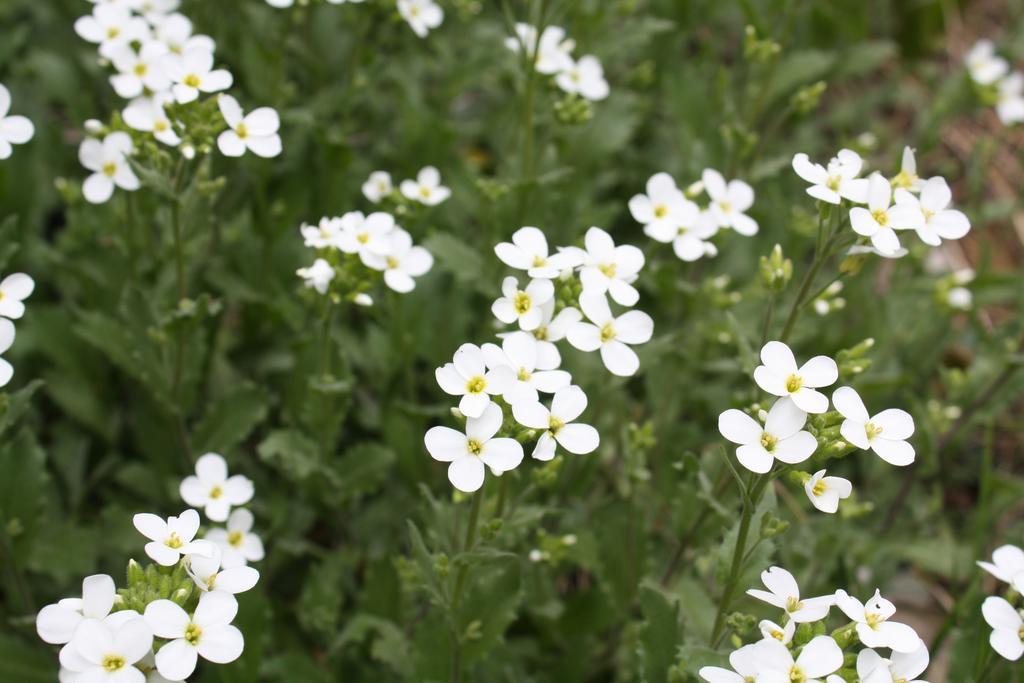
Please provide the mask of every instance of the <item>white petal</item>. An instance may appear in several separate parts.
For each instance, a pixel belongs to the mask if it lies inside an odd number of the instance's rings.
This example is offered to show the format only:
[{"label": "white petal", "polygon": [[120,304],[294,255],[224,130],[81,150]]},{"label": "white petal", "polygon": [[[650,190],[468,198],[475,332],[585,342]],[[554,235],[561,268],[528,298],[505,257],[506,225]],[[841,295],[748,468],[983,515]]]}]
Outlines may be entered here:
[{"label": "white petal", "polygon": [[723,437],[736,444],[754,444],[759,443],[763,432],[761,425],[750,416],[737,409],[730,409],[723,412],[719,417],[718,424],[719,430]]},{"label": "white petal", "polygon": [[871,418],[872,424],[882,429],[881,434],[883,438],[891,440],[906,440],[914,433],[914,423],[912,418],[909,413],[900,409],[888,409],[879,413]]},{"label": "white petal", "polygon": [[777,443],[773,452],[774,457],[785,463],[794,464],[807,460],[816,451],[817,443],[815,437],[808,432],[802,431],[794,435],[781,440]]},{"label": "white petal", "polygon": [[[230,625],[221,625],[210,628],[205,628],[198,646],[198,653],[205,659],[212,662],[222,664],[231,662],[237,659],[244,649],[244,639],[241,632],[235,627]],[[217,595],[220,593],[210,593],[206,595]]]},{"label": "white petal", "polygon": [[463,433],[444,426],[435,426],[428,430],[424,437],[425,446],[433,459],[444,462],[451,462],[467,454],[467,437]]},{"label": "white petal", "polygon": [[185,681],[195,670],[198,657],[197,649],[186,642],[182,637],[166,644],[156,653],[155,662],[160,675],[171,681]]},{"label": "white petal", "polygon": [[789,398],[779,398],[773,405],[769,411],[764,430],[779,439],[784,439],[798,433],[804,426],[808,415],[802,410]]},{"label": "white petal", "polygon": [[534,429],[540,429],[545,430],[549,428],[550,424],[550,412],[540,402],[521,402],[512,406],[513,415],[517,422],[524,426]]},{"label": "white petal", "polygon": [[758,443],[754,444],[741,445],[736,451],[736,455],[741,465],[749,470],[759,474],[763,474],[769,472],[774,462],[773,456],[769,453]]},{"label": "white petal", "polygon": [[885,439],[883,436],[872,440],[870,445],[872,450],[881,458],[890,464],[896,466],[905,466],[911,464],[915,458],[915,451],[912,445],[904,441],[897,441]]},{"label": "white petal", "polygon": [[843,653],[841,649],[832,637],[822,635],[814,638],[804,647],[796,661],[798,665],[809,678],[818,678],[830,674],[842,667],[843,663]]},{"label": "white petal", "polygon": [[823,394],[813,389],[803,387],[799,390],[791,394],[790,397],[797,406],[805,412],[819,414],[827,411],[829,404],[827,397]]},{"label": "white petal", "polygon": [[479,458],[471,455],[467,455],[452,462],[448,469],[448,477],[453,486],[462,492],[469,493],[477,491],[483,485],[485,474],[485,466]]},{"label": "white petal", "polygon": [[802,379],[805,386],[816,388],[828,386],[834,383],[838,378],[838,366],[834,360],[826,356],[815,356],[806,362],[798,371]]},{"label": "white petal", "polygon": [[582,424],[567,424],[559,430],[555,437],[559,444],[572,454],[586,454],[592,452],[599,446],[600,440],[597,430],[590,425]]},{"label": "white petal", "polygon": [[761,349],[760,356],[762,363],[775,373],[781,375],[787,375],[797,372],[797,365],[795,359],[791,350],[785,343],[777,341],[769,341]]},{"label": "white petal", "polygon": [[467,419],[466,434],[470,439],[474,439],[482,443],[488,441],[497,433],[501,426],[503,421],[503,410],[496,404],[490,401],[479,417]]},{"label": "white petal", "polygon": [[133,523],[135,527],[142,535],[151,540],[163,540],[167,535],[168,530],[166,521],[162,518],[156,515],[149,513],[138,513],[133,518]]},{"label": "white petal", "polygon": [[861,423],[866,423],[869,419],[869,414],[860,396],[852,387],[844,386],[836,390],[832,395],[832,402],[837,411],[846,418]]},{"label": "white petal", "polygon": [[602,360],[608,370],[614,375],[626,377],[634,375],[639,368],[639,359],[636,353],[628,346],[616,340],[612,340],[602,345],[600,351]]},{"label": "white petal", "polygon": [[496,473],[500,473],[514,469],[522,462],[524,455],[522,445],[515,438],[493,438],[485,444],[484,449],[479,458]]},{"label": "white petal", "polygon": [[146,622],[157,637],[170,639],[182,637],[190,621],[188,615],[182,608],[172,601],[164,599],[158,599],[148,604],[145,611],[144,618]]}]

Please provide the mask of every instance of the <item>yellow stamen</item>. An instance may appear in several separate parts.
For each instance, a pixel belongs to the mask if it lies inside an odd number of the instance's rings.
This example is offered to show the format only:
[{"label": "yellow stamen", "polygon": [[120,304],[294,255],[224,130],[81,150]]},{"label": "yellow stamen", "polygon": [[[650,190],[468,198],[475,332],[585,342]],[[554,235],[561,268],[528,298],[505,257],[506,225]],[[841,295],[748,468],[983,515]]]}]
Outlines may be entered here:
[{"label": "yellow stamen", "polygon": [[791,374],[786,381],[785,388],[788,393],[794,393],[798,391],[802,388],[803,382],[802,377],[796,374]]},{"label": "yellow stamen", "polygon": [[767,432],[763,432],[760,441],[763,448],[770,453],[774,451],[778,441],[777,437],[772,435]]},{"label": "yellow stamen", "polygon": [[466,387],[467,392],[471,394],[477,394],[482,393],[486,389],[487,383],[485,377],[477,375],[473,377],[467,382]]},{"label": "yellow stamen", "polygon": [[197,625],[191,622],[186,629],[184,636],[184,638],[191,646],[197,646],[202,636],[202,629]]},{"label": "yellow stamen", "polygon": [[532,307],[532,301],[529,295],[524,291],[518,291],[513,298],[513,306],[518,315],[523,315],[529,311]]},{"label": "yellow stamen", "polygon": [[126,665],[126,661],[121,655],[105,655],[101,661],[101,666],[108,672],[115,672],[123,669]]},{"label": "yellow stamen", "polygon": [[483,449],[483,444],[479,441],[475,439],[468,439],[467,444],[467,451],[471,454],[476,456],[480,455]]}]

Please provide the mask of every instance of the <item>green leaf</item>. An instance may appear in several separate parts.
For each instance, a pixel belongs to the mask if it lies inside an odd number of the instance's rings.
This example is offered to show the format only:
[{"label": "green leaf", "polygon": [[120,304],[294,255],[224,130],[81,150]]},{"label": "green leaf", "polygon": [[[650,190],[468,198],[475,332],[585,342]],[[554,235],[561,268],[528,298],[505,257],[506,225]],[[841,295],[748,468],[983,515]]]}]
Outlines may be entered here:
[{"label": "green leaf", "polygon": [[30,431],[22,429],[15,438],[4,444],[0,451],[0,499],[0,524],[5,528],[1,531],[12,539],[15,553],[20,556],[27,555],[27,549],[35,539],[41,520],[48,478],[45,467],[46,457]]},{"label": "green leaf", "polygon": [[42,380],[34,380],[25,387],[11,394],[0,395],[0,437],[4,436],[7,431],[14,426],[30,407],[32,397],[43,384]]},{"label": "green leaf", "polygon": [[243,385],[215,402],[212,408],[198,424],[193,434],[193,445],[196,452],[223,452],[231,450],[245,439],[267,416],[269,399],[266,391],[254,385]]},{"label": "green leaf", "polygon": [[447,233],[440,232],[429,236],[423,244],[434,256],[440,268],[453,274],[458,281],[465,283],[470,283],[477,287],[481,287],[485,277],[484,272],[485,264],[480,252],[467,245],[465,241]]},{"label": "green leaf", "polygon": [[648,683],[667,683],[669,669],[676,663],[676,651],[682,640],[679,622],[679,609],[673,598],[665,593],[657,584],[645,583],[641,588],[639,597],[641,608],[645,621],[640,638],[640,659],[642,678]]},{"label": "green leaf", "polygon": [[56,678],[56,673],[59,667],[55,651],[49,654],[43,649],[34,645],[29,646],[26,642],[6,635],[0,635],[0,680],[12,683],[52,683]]}]

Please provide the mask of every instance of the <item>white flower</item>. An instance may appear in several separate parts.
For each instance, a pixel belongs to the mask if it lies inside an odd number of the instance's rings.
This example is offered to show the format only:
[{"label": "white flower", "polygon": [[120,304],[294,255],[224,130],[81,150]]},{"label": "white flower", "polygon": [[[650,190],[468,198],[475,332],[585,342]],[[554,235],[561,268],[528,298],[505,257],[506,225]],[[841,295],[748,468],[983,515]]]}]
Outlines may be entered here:
[{"label": "white flower", "polygon": [[214,453],[206,453],[197,460],[195,467],[196,474],[188,476],[180,483],[179,492],[183,500],[190,506],[203,508],[206,515],[211,521],[220,522],[227,520],[232,506],[244,505],[252,499],[254,491],[253,482],[243,475],[228,476],[227,463],[221,455]]},{"label": "white flower", "polygon": [[911,653],[894,652],[889,659],[884,658],[872,649],[861,650],[857,657],[856,666],[858,677],[864,683],[928,683],[917,679],[927,668],[930,660],[927,646],[922,642],[917,650]]},{"label": "white flower", "polygon": [[[141,671],[145,676],[146,683],[174,683],[160,674],[156,667],[155,656],[152,652],[148,652],[142,659],[135,663],[135,667]],[[77,683],[73,680],[66,682],[61,679],[60,683]]]},{"label": "white flower", "polygon": [[215,590],[232,594],[236,594],[250,590],[259,580],[259,573],[256,569],[243,565],[222,568],[222,549],[218,546],[214,546],[215,552],[209,557],[190,555],[186,570],[201,591],[207,592]]},{"label": "white flower", "polygon": [[441,179],[439,171],[434,166],[427,166],[420,170],[415,180],[408,179],[401,182],[400,187],[401,193],[408,199],[419,202],[425,205],[432,206],[442,203],[451,196],[451,191],[448,187],[441,185]]},{"label": "white flower", "polygon": [[488,403],[485,410],[477,417],[468,417],[464,434],[448,427],[436,426],[427,431],[424,438],[425,447],[434,459],[443,462],[449,462],[448,475],[450,481],[458,490],[468,493],[474,492],[482,486],[485,476],[485,464],[496,476],[516,468],[523,460],[523,449],[519,442],[511,438],[493,438],[503,423],[503,411],[497,404]]},{"label": "white flower", "polygon": [[981,85],[990,85],[1002,79],[1009,72],[1009,65],[1006,60],[996,55],[994,44],[989,39],[978,40],[965,57],[965,65],[972,80]]},{"label": "white flower", "polygon": [[556,76],[556,84],[565,92],[578,95],[588,100],[597,101],[603,100],[608,96],[610,91],[609,86],[604,76],[602,65],[598,58],[592,55],[586,55],[574,62],[570,61]]},{"label": "white flower", "polygon": [[748,683],[754,680],[758,674],[758,669],[753,655],[761,643],[752,643],[739,648],[730,654],[729,661],[732,671],[720,667],[706,666],[701,668],[698,673],[707,683]]},{"label": "white flower", "polygon": [[828,408],[828,399],[815,389],[832,385],[838,378],[838,368],[834,360],[826,356],[815,356],[798,368],[793,353],[787,345],[778,341],[769,341],[762,349],[760,355],[762,364],[755,369],[754,378],[759,387],[770,394],[782,397],[789,397],[802,410],[809,413],[825,413]]},{"label": "white flower", "polygon": [[629,200],[629,210],[634,219],[644,225],[644,232],[651,238],[664,243],[671,242],[675,237],[680,226],[693,225],[699,212],[697,205],[687,199],[669,174],[663,172],[652,175],[646,184],[646,194],[637,194]]},{"label": "white flower", "polygon": [[557,365],[538,366],[541,361],[551,361],[551,358],[541,358],[539,351],[540,342],[529,332],[517,331],[503,337],[502,347],[489,343],[482,345],[481,350],[488,368],[507,367],[512,371],[514,379],[503,393],[504,399],[512,405],[522,402],[537,402],[538,392],[553,393],[571,384],[571,375],[566,371],[554,369]]},{"label": "white flower", "polygon": [[408,232],[396,226],[387,236],[388,244],[386,253],[378,254],[368,251],[364,253],[362,261],[369,267],[383,272],[386,285],[391,289],[400,293],[412,291],[415,287],[414,278],[422,275],[429,271],[433,264],[433,258],[429,251],[423,247],[413,245],[411,237]]},{"label": "white flower", "polygon": [[763,428],[755,419],[737,409],[728,409],[719,416],[719,431],[725,438],[739,446],[736,451],[737,458],[742,465],[753,472],[763,474],[770,471],[775,459],[790,464],[802,463],[813,454],[817,447],[817,440],[808,432],[802,431],[808,415],[791,400],[781,398],[776,401],[770,410]]},{"label": "white flower", "polygon": [[395,227],[394,216],[384,212],[374,212],[365,217],[362,212],[352,211],[344,214],[340,219],[339,223],[340,233],[337,238],[337,248],[346,253],[358,253],[365,262],[365,255],[379,254],[386,254],[391,245],[387,237]]},{"label": "white flower", "polygon": [[[5,353],[13,344],[16,334],[15,326],[11,321],[5,318],[0,318],[0,354]],[[0,357],[0,387],[6,386],[10,381],[14,373],[14,367],[6,360]]]},{"label": "white flower", "polygon": [[913,628],[908,625],[888,620],[896,612],[894,604],[883,598],[878,590],[867,603],[862,603],[842,590],[838,590],[835,595],[836,604],[852,621],[856,622],[856,630],[862,643],[869,648],[887,647],[899,652],[914,653],[922,643],[920,638]]},{"label": "white flower", "polygon": [[923,181],[917,173],[917,167],[915,155],[915,150],[909,146],[905,146],[902,153],[900,171],[892,180],[892,186],[895,188],[902,188],[914,192],[919,192],[923,186]]},{"label": "white flower", "polygon": [[973,301],[973,294],[969,289],[962,287],[952,287],[946,294],[946,302],[951,308],[965,311],[971,308]]},{"label": "white flower", "polygon": [[263,543],[260,537],[252,532],[254,521],[254,516],[247,508],[236,508],[231,514],[224,529],[215,527],[205,534],[204,539],[218,546],[222,553],[221,564],[227,570],[235,567],[246,566],[248,562],[257,562],[262,560],[265,555]]},{"label": "white flower", "polygon": [[860,396],[850,387],[841,387],[833,393],[832,402],[836,409],[845,419],[840,428],[840,433],[846,441],[863,450],[871,449],[886,462],[896,466],[907,466],[915,460],[915,451],[912,445],[905,441],[914,433],[914,420],[907,412],[900,409],[887,409],[870,417]]},{"label": "white flower", "polygon": [[337,248],[342,228],[341,218],[325,217],[320,218],[319,224],[315,226],[303,223],[300,227],[300,233],[303,237],[305,246],[317,249]]},{"label": "white flower", "polygon": [[570,326],[567,332],[567,338],[570,344],[580,350],[589,352],[599,349],[603,363],[611,373],[620,376],[631,376],[639,369],[639,358],[630,346],[648,342],[653,334],[653,320],[644,312],[631,310],[617,317],[613,316],[604,294],[584,290],[580,297],[580,304],[583,312],[590,322],[577,322]]},{"label": "white flower", "polygon": [[745,213],[754,203],[754,192],[750,185],[740,180],[732,180],[727,185],[721,173],[713,169],[705,169],[702,175],[703,186],[711,201],[710,210],[720,228],[731,228],[743,236],[752,236],[758,232],[758,223]]},{"label": "white flower", "polygon": [[145,620],[157,637],[170,640],[156,652],[156,666],[161,675],[173,681],[182,681],[190,677],[196,668],[198,656],[215,663],[228,663],[238,658],[244,649],[244,639],[241,632],[230,623],[237,614],[238,605],[236,598],[228,593],[215,591],[202,594],[192,617],[174,602],[165,599],[155,600],[148,605],[145,611]]},{"label": "white flower", "polygon": [[630,245],[616,245],[610,235],[600,227],[590,227],[585,236],[585,251],[575,248],[567,249],[563,251],[575,256],[582,264],[579,275],[584,291],[597,294],[608,292],[614,301],[624,306],[634,306],[639,298],[639,293],[632,284],[637,280],[639,271],[643,268],[645,260],[643,254],[637,247]]},{"label": "white flower", "polygon": [[133,665],[151,651],[154,634],[147,622],[133,612],[129,618],[113,622],[90,619],[83,620],[76,629],[69,647],[75,651],[73,655],[64,657],[63,661],[72,664],[76,683],[145,683],[145,675]]},{"label": "white flower", "polygon": [[1024,552],[1019,547],[1007,544],[996,549],[993,553],[991,562],[977,561],[977,565],[999,580],[1008,583],[1012,583],[1018,591],[1024,593],[1024,556]]},{"label": "white flower", "polygon": [[23,273],[15,273],[4,278],[0,284],[0,316],[12,319],[19,319],[24,315],[25,307],[23,301],[31,295],[34,290],[34,280],[29,276]]},{"label": "white flower", "polygon": [[156,515],[148,513],[140,513],[133,516],[133,524],[140,533],[151,541],[144,548],[149,557],[162,566],[173,566],[180,560],[181,556],[193,554],[209,555],[213,552],[206,542],[194,540],[200,524],[199,513],[190,508],[177,517],[172,516],[166,520]]},{"label": "white flower", "polygon": [[180,103],[188,103],[197,99],[200,93],[212,93],[228,89],[233,84],[233,76],[229,71],[222,69],[214,70],[214,53],[201,47],[191,47],[180,55],[173,53],[166,55],[161,61],[164,70],[174,84],[172,91],[176,100]]},{"label": "white flower", "polygon": [[501,261],[510,267],[526,271],[531,278],[552,279],[558,277],[562,271],[577,266],[578,262],[573,252],[565,251],[550,255],[547,240],[543,232],[535,227],[527,226],[519,229],[512,236],[512,242],[503,242],[496,245],[494,249],[495,253]]},{"label": "white flower", "polygon": [[773,639],[762,641],[758,648],[752,652],[752,658],[757,671],[756,683],[789,683],[797,681],[801,683],[820,683],[820,680],[841,668],[843,664],[843,651],[831,636],[821,635],[814,638],[804,646],[795,660],[791,651],[783,644]]},{"label": "white flower", "polygon": [[504,394],[511,386],[515,376],[510,367],[500,366],[487,370],[484,354],[478,345],[465,343],[455,353],[452,362],[436,369],[435,377],[442,390],[451,395],[462,396],[459,408],[463,415],[472,418],[480,417],[491,403],[490,396]]},{"label": "white flower", "polygon": [[36,620],[37,633],[43,641],[51,644],[62,645],[70,642],[78,625],[85,619],[101,620],[109,614],[116,599],[116,588],[112,578],[104,574],[87,576],[82,583],[82,598],[65,598],[56,603],[45,606],[38,614]]},{"label": "white flower", "polygon": [[171,83],[159,62],[168,51],[167,45],[157,41],[148,41],[142,45],[138,53],[129,45],[122,45],[112,57],[113,66],[119,73],[110,77],[111,86],[119,96],[128,99],[137,97],[147,89],[153,92],[161,92],[170,87]]},{"label": "white flower", "polygon": [[937,246],[941,244],[942,239],[953,240],[963,238],[970,231],[970,223],[966,216],[960,211],[947,208],[952,201],[952,193],[944,178],[934,177],[923,183],[919,197],[903,189],[896,189],[895,194],[896,205],[906,205],[914,207],[921,213],[923,221],[914,227],[920,239],[928,245]]},{"label": "white flower", "polygon": [[134,15],[128,8],[110,4],[102,4],[94,7],[92,14],[81,17],[73,25],[77,34],[86,41],[99,45],[100,56],[110,59],[122,48],[134,41],[143,42],[149,33],[149,27],[145,20]]},{"label": "white flower", "polygon": [[825,476],[826,470],[822,469],[817,472],[808,479],[804,485],[805,492],[816,509],[828,513],[834,513],[838,510],[839,500],[848,498],[852,492],[852,485],[850,481],[844,478],[831,476]]},{"label": "white flower", "polygon": [[10,110],[11,98],[9,91],[4,85],[0,83],[0,159],[8,159],[12,153],[12,144],[23,144],[29,141],[34,135],[34,126],[30,120],[23,116],[6,116]]},{"label": "white flower", "polygon": [[818,621],[825,618],[835,601],[833,596],[823,596],[801,600],[799,586],[791,573],[783,568],[774,566],[761,573],[761,579],[768,591],[750,589],[746,591],[748,595],[786,611],[788,618],[797,623],[808,623]]},{"label": "white flower", "polygon": [[862,159],[857,153],[847,149],[841,149],[836,156],[828,162],[827,168],[815,163],[810,162],[808,155],[803,153],[796,154],[792,161],[793,170],[803,179],[812,184],[806,191],[811,197],[836,205],[840,204],[843,198],[858,203],[864,203],[867,197],[868,180],[856,178],[860,174],[863,164]]},{"label": "white flower", "polygon": [[107,201],[113,193],[115,186],[128,191],[137,190],[140,186],[140,181],[132,170],[127,160],[134,150],[131,138],[126,132],[113,132],[106,136],[102,142],[94,138],[86,138],[81,144],[79,150],[79,160],[85,168],[94,172],[83,183],[83,194],[86,200],[95,204],[101,204]]},{"label": "white flower", "polygon": [[222,93],[218,98],[218,106],[229,128],[218,136],[217,143],[220,150],[225,156],[236,157],[242,156],[247,149],[259,157],[270,158],[278,156],[283,149],[279,134],[280,120],[277,112],[269,107],[259,107],[245,116],[235,97]]},{"label": "white flower", "polygon": [[796,622],[791,619],[786,621],[785,626],[781,626],[769,620],[761,620],[758,625],[759,630],[762,634],[763,638],[772,638],[787,646],[792,641],[796,628]]},{"label": "white flower", "polygon": [[1024,121],[1024,75],[1019,72],[1015,72],[999,81],[997,91],[998,101],[996,107],[997,115],[1004,125],[1013,125]]},{"label": "white flower", "polygon": [[442,24],[444,16],[442,8],[432,0],[398,0],[397,7],[399,13],[417,35],[422,38],[427,36],[430,30],[438,27]]},{"label": "white flower", "polygon": [[1000,597],[990,596],[982,603],[982,612],[985,620],[993,630],[989,640],[991,646],[1002,657],[1011,661],[1017,661],[1024,653],[1024,639],[1021,634],[1024,633],[1024,620],[1019,612],[1006,600]]},{"label": "white flower", "polygon": [[311,266],[297,269],[296,274],[304,280],[304,285],[308,288],[312,288],[321,294],[325,294],[327,291],[331,282],[335,276],[335,270],[327,261],[321,258],[317,258]]},{"label": "white flower", "polygon": [[140,97],[129,103],[122,113],[122,117],[127,125],[135,130],[152,133],[155,139],[170,146],[176,147],[182,142],[167,114],[164,107],[173,101],[173,95],[169,92],[158,92],[149,97]]},{"label": "white flower", "polygon": [[215,42],[207,35],[193,35],[193,26],[191,21],[179,12],[165,16],[154,22],[154,30],[156,39],[165,44],[172,53],[182,54],[188,50],[195,48],[204,50],[211,53],[215,52]]},{"label": "white flower", "polygon": [[362,192],[365,197],[373,203],[379,203],[383,199],[392,193],[393,189],[392,179],[389,173],[385,171],[375,171],[370,174],[368,179],[362,186]]},{"label": "white flower", "polygon": [[508,324],[518,321],[521,330],[532,331],[539,327],[543,318],[542,307],[554,299],[554,287],[550,280],[542,279],[533,279],[524,290],[519,290],[517,278],[511,276],[504,278],[502,284],[502,296],[493,303],[491,309],[496,318],[502,322]]},{"label": "white flower", "polygon": [[879,251],[888,255],[895,254],[900,248],[900,243],[894,229],[911,229],[918,230],[924,222],[924,217],[917,207],[907,204],[892,204],[892,191],[889,181],[879,174],[874,172],[869,179],[867,208],[857,206],[850,210],[850,225],[857,234],[870,238],[872,245]]},{"label": "white flower", "polygon": [[561,364],[561,357],[555,342],[560,341],[565,338],[568,330],[571,326],[582,319],[582,313],[575,307],[564,307],[555,315],[555,301],[553,298],[541,305],[541,320],[539,326],[531,332],[538,341],[538,368],[558,368]]},{"label": "white flower", "polygon": [[518,22],[515,26],[517,37],[506,38],[505,43],[506,47],[518,54],[525,45],[527,57],[532,57],[536,45],[537,53],[534,66],[537,71],[544,74],[557,74],[572,65],[571,53],[575,46],[574,41],[566,38],[565,30],[557,26],[547,26],[540,35],[540,39],[538,44],[536,27],[526,23]]},{"label": "white flower", "polygon": [[559,389],[553,396],[550,410],[538,402],[524,402],[513,404],[512,411],[517,422],[532,429],[543,430],[532,454],[533,458],[544,461],[554,459],[556,443],[572,454],[584,454],[592,452],[598,447],[600,440],[597,430],[591,425],[572,423],[586,409],[587,397],[580,387],[573,385]]}]

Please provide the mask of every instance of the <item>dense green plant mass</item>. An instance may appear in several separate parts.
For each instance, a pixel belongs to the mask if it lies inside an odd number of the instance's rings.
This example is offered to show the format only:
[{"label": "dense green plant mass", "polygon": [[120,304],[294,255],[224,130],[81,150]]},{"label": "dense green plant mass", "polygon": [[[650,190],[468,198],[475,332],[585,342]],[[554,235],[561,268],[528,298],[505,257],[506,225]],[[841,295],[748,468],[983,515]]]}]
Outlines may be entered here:
[{"label": "dense green plant mass", "polygon": [[[16,369],[0,400],[0,681],[54,681],[57,659],[34,633],[38,610],[79,591],[83,576],[109,573],[135,610],[160,597],[194,609],[199,598],[182,566],[159,571],[146,556],[133,514],[177,515],[187,507],[178,488],[203,453],[216,452],[255,485],[249,508],[266,549],[257,586],[237,597],[246,650],[232,665],[200,665],[191,681],[688,682],[760,636],[757,622],[778,612],[745,594],[771,565],[791,570],[808,596],[844,590],[863,600],[880,587],[931,648],[930,681],[1011,681],[1021,668],[994,655],[980,605],[995,590],[974,562],[1021,540],[1020,407],[1024,350],[1019,135],[991,112],[1001,95],[966,75],[962,55],[977,38],[992,38],[1006,58],[1022,57],[1022,3],[758,0],[528,0],[443,2],[444,22],[420,39],[390,0],[272,7],[261,0],[182,0],[180,11],[216,42],[216,61],[235,75],[231,92],[247,112],[266,105],[280,113],[281,155],[226,157],[215,140],[229,127],[216,98],[167,106],[190,131],[194,160],[124,124],[107,65],[72,26],[94,7],[84,0],[8,0],[0,5],[0,80],[11,90],[12,112],[32,119],[36,135],[0,163],[0,272],[30,274],[37,284],[7,358]],[[601,443],[593,452],[530,458],[540,428],[517,426],[507,404],[501,434],[525,444],[524,462],[467,494],[454,490],[423,440],[430,427],[464,428],[434,376],[462,344],[492,342],[503,327],[491,312],[509,270],[493,249],[523,226],[541,227],[551,245],[583,247],[591,225],[643,251],[636,307],[654,319],[653,338],[635,346],[640,371],[623,377],[598,355],[561,342],[562,365],[590,399],[580,421],[596,427]],[[913,416],[914,463],[899,468],[851,445],[836,411],[809,416],[815,459],[755,475],[719,430],[719,415],[737,408],[755,417],[775,400],[751,379],[766,341],[785,341],[801,362],[820,354],[836,360],[840,386],[854,386],[872,413],[897,406]],[[869,239],[852,231],[850,209],[815,200],[790,164],[799,152],[821,163],[847,147],[888,180],[899,176],[905,146],[914,148],[920,178],[943,176],[972,228],[966,238],[931,247],[902,230],[903,259],[846,252]],[[712,240],[715,254],[689,262],[647,235],[629,207],[654,174],[667,172],[692,199],[708,189],[707,168],[752,186],[756,236],[721,228]],[[434,263],[406,294],[392,291],[364,258],[305,247],[299,227],[352,211],[375,212],[362,187],[379,169],[390,172],[397,186],[384,205]],[[592,100],[569,94],[522,53],[506,46],[517,22],[563,27],[580,55],[599,57],[610,93]],[[78,152],[89,118],[134,137],[139,191],[116,190],[105,204],[85,200]],[[827,461],[828,473],[855,483],[835,515],[813,508],[803,485]],[[436,205],[401,194],[398,182],[436,166],[451,197]],[[295,275],[318,255],[335,267],[326,297]],[[835,606],[827,631],[843,646],[859,637]],[[576,305],[580,284],[571,277],[554,287],[558,310]],[[807,650],[825,626],[798,628],[795,642]],[[841,681],[866,680],[848,657]],[[770,454],[777,436],[759,440]]]}]

